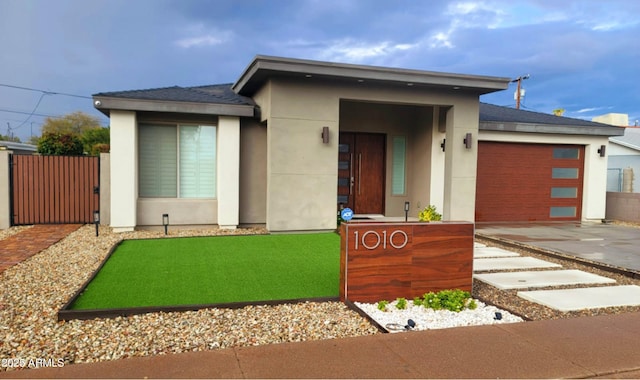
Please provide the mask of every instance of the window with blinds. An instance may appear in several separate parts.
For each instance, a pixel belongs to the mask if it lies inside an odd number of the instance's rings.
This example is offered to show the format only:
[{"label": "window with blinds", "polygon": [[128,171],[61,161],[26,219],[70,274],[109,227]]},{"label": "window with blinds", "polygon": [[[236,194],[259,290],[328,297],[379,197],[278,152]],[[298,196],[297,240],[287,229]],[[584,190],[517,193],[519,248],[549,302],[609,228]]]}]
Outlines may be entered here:
[{"label": "window with blinds", "polygon": [[154,198],[214,198],[216,194],[216,126],[202,126],[184,125],[176,126],[139,124],[139,196]]}]

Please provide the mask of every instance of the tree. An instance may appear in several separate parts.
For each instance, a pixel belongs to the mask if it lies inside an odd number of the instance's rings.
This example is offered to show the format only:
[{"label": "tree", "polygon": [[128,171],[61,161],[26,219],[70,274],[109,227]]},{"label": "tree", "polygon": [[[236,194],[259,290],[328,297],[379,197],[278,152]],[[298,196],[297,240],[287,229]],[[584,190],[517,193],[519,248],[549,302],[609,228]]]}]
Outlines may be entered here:
[{"label": "tree", "polygon": [[559,109],[555,109],[552,111],[555,116],[563,116],[563,115],[565,111],[565,109],[561,108],[557,108]]},{"label": "tree", "polygon": [[100,152],[104,153],[109,152],[110,134],[109,128],[98,127],[85,130],[80,137],[84,147],[84,151],[91,155],[99,155]]},{"label": "tree", "polygon": [[[98,118],[79,111],[58,118],[46,118],[42,128],[43,137],[49,133],[61,136],[73,135],[80,140],[83,147],[83,152],[92,155],[97,155],[101,152],[109,152],[109,128],[101,127]],[[45,146],[49,146],[53,137],[49,135],[48,142],[45,142]],[[40,138],[36,144],[40,147]],[[47,153],[50,154],[58,154],[56,153]]]},{"label": "tree", "polygon": [[80,137],[86,130],[100,127],[100,123],[98,118],[79,111],[57,118],[46,118],[42,127],[42,134],[50,132],[54,133],[73,134]]},{"label": "tree", "polygon": [[79,137],[71,133],[65,133],[45,132],[38,142],[38,153],[45,155],[82,155],[84,150],[83,145]]},{"label": "tree", "polygon": [[21,142],[20,138],[16,136],[12,136],[12,137],[0,134],[0,141],[8,141],[20,143]]}]

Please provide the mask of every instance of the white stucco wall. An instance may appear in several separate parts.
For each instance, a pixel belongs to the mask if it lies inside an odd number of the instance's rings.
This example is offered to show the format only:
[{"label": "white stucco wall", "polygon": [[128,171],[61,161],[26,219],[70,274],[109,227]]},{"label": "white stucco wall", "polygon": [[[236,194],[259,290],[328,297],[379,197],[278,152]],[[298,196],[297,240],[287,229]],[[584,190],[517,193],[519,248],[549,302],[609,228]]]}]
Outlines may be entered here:
[{"label": "white stucco wall", "polygon": [[239,117],[220,116],[218,123],[217,179],[218,219],[218,224],[220,228],[224,228],[235,229],[239,223],[239,199],[240,191],[239,187],[240,179],[240,122]]},{"label": "white stucco wall", "polygon": [[583,191],[582,210],[582,220],[600,220],[605,218],[606,202],[607,162],[608,155],[601,157],[597,151],[601,145],[608,145],[608,138],[604,136],[558,135],[527,133],[511,133],[487,131],[480,131],[479,136],[479,141],[490,141],[528,143],[585,145],[585,149]]},{"label": "white stucco wall", "polygon": [[10,151],[0,150],[0,229],[9,229],[11,221],[10,210],[10,201],[9,172],[9,157]]},{"label": "white stucco wall", "polygon": [[138,193],[138,170],[137,147],[138,136],[137,129],[136,113],[131,111],[120,111],[112,110],[110,116],[110,143],[111,149],[110,153],[111,201],[111,226],[115,232],[122,232],[135,230],[136,222],[137,199]]}]

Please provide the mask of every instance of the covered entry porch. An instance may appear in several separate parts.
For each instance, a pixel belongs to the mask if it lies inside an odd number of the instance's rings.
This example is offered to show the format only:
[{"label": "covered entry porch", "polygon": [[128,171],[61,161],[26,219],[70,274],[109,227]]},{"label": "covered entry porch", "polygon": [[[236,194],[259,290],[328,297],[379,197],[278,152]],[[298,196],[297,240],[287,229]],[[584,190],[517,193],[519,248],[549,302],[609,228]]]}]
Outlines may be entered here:
[{"label": "covered entry porch", "polygon": [[239,95],[252,97],[260,109],[260,121],[266,128],[266,228],[273,231],[312,230],[330,230],[336,228],[336,213],[340,204],[353,207],[356,214],[372,214],[394,217],[404,217],[404,203],[410,202],[412,216],[421,208],[433,203],[441,211],[445,220],[470,221],[474,219],[479,101],[479,95],[508,87],[508,78],[485,77],[258,56],[232,87]]}]

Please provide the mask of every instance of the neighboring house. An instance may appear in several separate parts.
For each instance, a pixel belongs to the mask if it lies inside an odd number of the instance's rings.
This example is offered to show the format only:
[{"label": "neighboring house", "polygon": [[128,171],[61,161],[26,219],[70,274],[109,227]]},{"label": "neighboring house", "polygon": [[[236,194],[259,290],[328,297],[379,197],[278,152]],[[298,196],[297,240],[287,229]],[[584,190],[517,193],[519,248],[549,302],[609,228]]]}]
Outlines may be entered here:
[{"label": "neighboring house", "polygon": [[335,229],[337,208],[346,206],[363,215],[404,216],[404,202],[410,202],[412,215],[429,204],[435,204],[447,220],[507,221],[603,219],[605,210],[606,159],[598,153],[611,136],[621,135],[623,129],[603,124],[482,104],[478,96],[508,88],[509,78],[468,75],[257,56],[234,84],[182,88],[176,87],[94,94],[94,106],[111,118],[110,188],[111,192],[111,225],[116,232],[161,224],[163,214],[169,214],[172,225],[216,225],[226,229],[242,225],[263,225],[271,231]]},{"label": "neighboring house", "polygon": [[37,153],[37,147],[33,145],[27,144],[8,141],[0,141],[0,150],[8,150],[15,154],[29,155]]},{"label": "neighboring house", "polygon": [[611,137],[608,152],[609,157],[608,164],[607,191],[616,192],[629,192],[640,193],[640,155],[640,127],[627,127],[623,136]]}]

